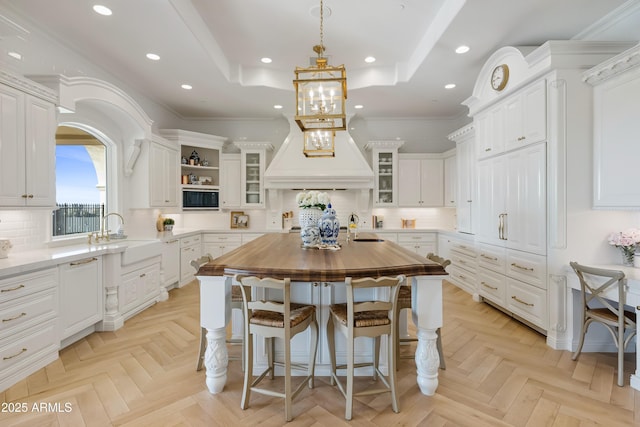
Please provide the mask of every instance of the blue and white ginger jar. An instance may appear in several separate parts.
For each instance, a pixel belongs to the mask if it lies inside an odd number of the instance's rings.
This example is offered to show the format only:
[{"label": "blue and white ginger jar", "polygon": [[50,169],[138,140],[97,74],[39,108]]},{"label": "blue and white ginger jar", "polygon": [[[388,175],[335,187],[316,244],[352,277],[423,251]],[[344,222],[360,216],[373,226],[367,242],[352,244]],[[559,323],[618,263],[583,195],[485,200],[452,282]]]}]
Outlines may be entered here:
[{"label": "blue and white ginger jar", "polygon": [[317,245],[320,241],[320,231],[316,225],[308,225],[300,229],[300,234],[302,242],[304,246],[313,246]]},{"label": "blue and white ginger jar", "polygon": [[320,231],[321,244],[332,245],[336,245],[340,227],[339,221],[336,216],[336,211],[332,208],[331,204],[328,204],[322,216],[318,222],[318,227]]}]

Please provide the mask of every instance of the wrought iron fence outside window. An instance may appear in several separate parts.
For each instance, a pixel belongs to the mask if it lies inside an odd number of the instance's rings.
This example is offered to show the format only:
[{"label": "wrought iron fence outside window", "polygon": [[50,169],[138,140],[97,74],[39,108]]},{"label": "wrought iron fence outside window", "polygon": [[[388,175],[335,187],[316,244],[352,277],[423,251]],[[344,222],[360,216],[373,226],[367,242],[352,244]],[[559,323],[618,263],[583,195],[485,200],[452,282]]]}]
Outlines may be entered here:
[{"label": "wrought iron fence outside window", "polygon": [[59,236],[83,233],[88,233],[100,230],[100,225],[101,215],[104,211],[104,204],[87,204],[72,203],[68,204],[57,204],[57,209],[53,211],[52,215],[53,219],[53,236]]}]

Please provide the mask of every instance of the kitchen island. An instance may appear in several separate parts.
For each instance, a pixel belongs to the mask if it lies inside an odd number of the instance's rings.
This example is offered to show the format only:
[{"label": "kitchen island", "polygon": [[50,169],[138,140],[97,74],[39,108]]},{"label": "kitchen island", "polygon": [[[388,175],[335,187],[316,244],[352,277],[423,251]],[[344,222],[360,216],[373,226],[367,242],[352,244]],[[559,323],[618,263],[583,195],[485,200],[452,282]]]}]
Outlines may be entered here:
[{"label": "kitchen island", "polygon": [[342,248],[336,250],[303,248],[298,233],[275,233],[262,236],[202,266],[197,273],[200,284],[201,310],[201,326],[207,329],[207,348],[205,353],[206,383],[211,394],[221,392],[226,382],[228,355],[225,341],[227,325],[231,316],[231,287],[234,274],[254,275],[259,277],[290,278],[292,282],[292,300],[297,297],[297,302],[314,303],[318,306],[318,319],[321,341],[316,372],[322,376],[323,369],[328,367],[325,342],[327,313],[331,303],[344,301],[344,277],[360,278],[405,275],[410,280],[413,292],[412,309],[413,320],[417,327],[418,343],[416,352],[417,382],[423,394],[433,396],[438,384],[439,357],[436,346],[436,330],[442,326],[442,280],[446,273],[442,266],[418,255],[392,242],[378,239],[376,235],[369,233],[361,233],[358,239],[347,241],[343,234],[338,241]]}]

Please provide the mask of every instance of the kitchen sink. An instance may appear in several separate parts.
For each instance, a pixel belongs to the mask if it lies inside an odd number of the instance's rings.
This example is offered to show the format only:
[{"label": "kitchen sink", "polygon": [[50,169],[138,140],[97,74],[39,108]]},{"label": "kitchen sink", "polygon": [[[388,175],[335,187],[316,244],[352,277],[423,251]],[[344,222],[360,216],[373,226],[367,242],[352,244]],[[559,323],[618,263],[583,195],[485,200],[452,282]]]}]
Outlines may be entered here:
[{"label": "kitchen sink", "polygon": [[353,241],[356,242],[383,242],[384,240],[385,239],[373,238],[354,238]]},{"label": "kitchen sink", "polygon": [[162,252],[162,243],[158,240],[125,240],[121,243],[119,242],[118,244],[126,245],[126,249],[121,256],[121,263],[123,266],[139,262],[156,256],[160,256]]}]

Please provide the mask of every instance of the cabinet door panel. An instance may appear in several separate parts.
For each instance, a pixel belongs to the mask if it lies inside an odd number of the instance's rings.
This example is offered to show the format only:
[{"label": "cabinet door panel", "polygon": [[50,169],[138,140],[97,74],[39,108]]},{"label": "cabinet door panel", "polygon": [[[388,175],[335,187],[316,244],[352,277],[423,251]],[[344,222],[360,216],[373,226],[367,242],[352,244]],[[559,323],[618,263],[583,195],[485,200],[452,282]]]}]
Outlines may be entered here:
[{"label": "cabinet door panel", "polygon": [[400,159],[398,162],[398,183],[399,187],[398,192],[398,202],[400,206],[419,206],[421,188],[419,184],[421,171],[421,161],[416,159]]},{"label": "cabinet door panel", "polygon": [[9,206],[17,206],[24,205],[24,200],[21,196],[26,193],[24,177],[25,152],[24,139],[24,94],[9,87],[0,86],[0,205]]},{"label": "cabinet door panel", "polygon": [[444,164],[442,159],[427,159],[421,161],[421,189],[420,206],[425,207],[439,207],[444,205],[443,199],[444,195]]},{"label": "cabinet door panel", "polygon": [[99,258],[90,258],[65,264],[60,267],[60,274],[61,292],[60,296],[61,310],[60,314],[61,320],[61,339],[66,338],[101,320],[103,312],[102,307],[103,295],[101,275],[101,263]]},{"label": "cabinet door panel", "polygon": [[25,132],[26,148],[25,152],[27,205],[34,206],[55,206],[55,133],[56,127],[55,106],[51,103],[28,95],[25,99],[26,113],[26,125]]}]

